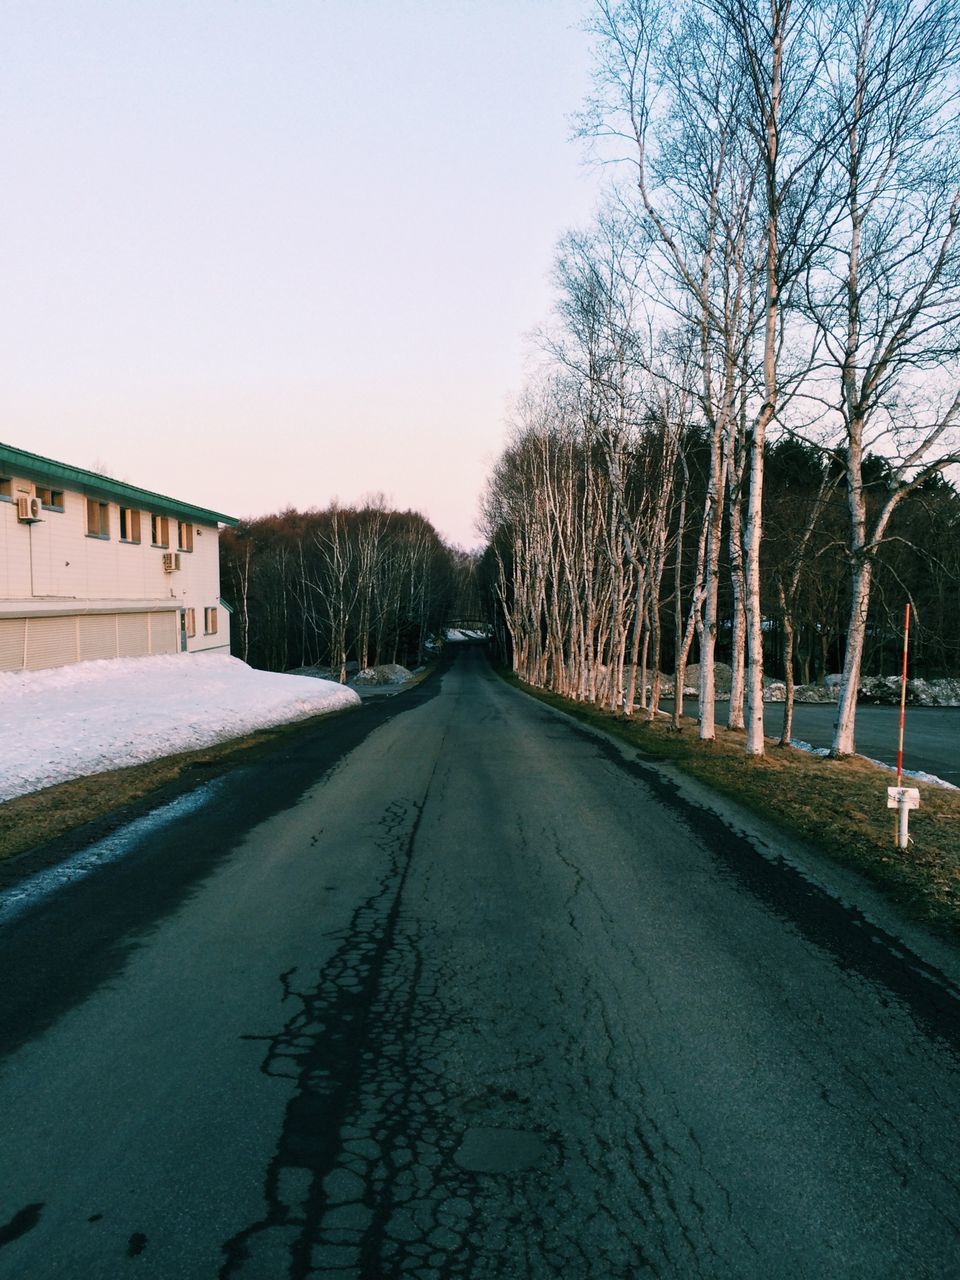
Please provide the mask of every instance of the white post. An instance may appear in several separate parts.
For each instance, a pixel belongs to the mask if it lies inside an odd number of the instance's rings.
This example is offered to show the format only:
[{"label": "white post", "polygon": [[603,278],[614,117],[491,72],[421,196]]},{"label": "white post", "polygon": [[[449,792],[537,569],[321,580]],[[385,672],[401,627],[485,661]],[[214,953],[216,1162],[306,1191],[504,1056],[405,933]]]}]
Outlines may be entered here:
[{"label": "white post", "polygon": [[887,808],[898,810],[898,817],[896,833],[896,848],[906,850],[909,844],[908,823],[909,810],[919,807],[920,800],[919,789],[897,786],[887,788],[888,799]]}]

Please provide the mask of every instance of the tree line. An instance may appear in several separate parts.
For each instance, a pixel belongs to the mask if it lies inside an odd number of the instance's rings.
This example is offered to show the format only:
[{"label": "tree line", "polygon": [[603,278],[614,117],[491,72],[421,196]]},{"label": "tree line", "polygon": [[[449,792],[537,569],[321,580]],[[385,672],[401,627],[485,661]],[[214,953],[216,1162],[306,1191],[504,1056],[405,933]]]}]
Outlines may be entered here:
[{"label": "tree line", "polygon": [[485,501],[490,572],[512,661],[519,673],[574,697],[607,699],[631,713],[644,665],[653,673],[647,714],[658,700],[660,663],[668,655],[679,682],[693,652],[700,664],[699,735],[715,736],[715,664],[719,644],[734,668],[728,723],[745,728],[747,753],[763,754],[763,666],[774,659],[790,689],[798,667],[842,663],[834,755],[853,752],[857,693],[864,662],[885,662],[892,630],[884,613],[913,594],[931,667],[955,665],[956,492],[947,478],[960,456],[960,137],[956,75],[960,64],[960,2],[948,0],[597,0],[592,24],[596,53],[595,91],[581,119],[581,131],[620,178],[593,226],[565,237],[557,256],[557,316],[543,335],[544,366],[519,403],[515,438],[494,472]]},{"label": "tree line", "polygon": [[361,669],[383,663],[417,664],[442,630],[472,572],[472,557],[447,544],[420,513],[392,511],[379,499],[354,508],[333,504],[325,509],[302,512],[292,509],[239,524],[221,534],[221,575],[224,593],[234,610],[232,645],[235,654],[258,668],[281,671],[304,666],[326,667],[343,683],[353,662]]},{"label": "tree line", "polygon": [[[489,482],[484,507],[491,537],[480,571],[496,616],[501,653],[522,678],[577,700],[592,700],[652,719],[661,705],[661,672],[673,672],[682,688],[688,663],[701,663],[703,644],[704,509],[709,481],[710,445],[702,426],[687,426],[677,436],[649,421],[632,448],[621,450],[616,469],[627,507],[620,510],[620,489],[612,482],[602,442],[589,451],[576,414],[564,417],[564,405],[553,404],[554,418],[541,401],[539,418],[519,428]],[[846,543],[847,505],[843,461],[809,445],[784,437],[766,447],[766,508],[761,574],[765,674],[785,682],[782,741],[791,740],[794,685],[816,683],[843,667],[849,584]],[[917,622],[911,637],[911,673],[933,678],[960,672],[960,492],[937,474],[903,498],[877,557],[872,607],[864,642],[864,674],[898,674],[902,641],[902,603],[909,595]],[[745,651],[742,616],[729,542],[718,553],[715,658],[733,669],[726,724],[742,728],[745,700]],[[888,489],[888,464],[881,458],[865,460],[867,504],[871,513]],[[679,727],[682,707],[674,702],[673,723]],[[621,551],[625,523],[631,555]]]}]

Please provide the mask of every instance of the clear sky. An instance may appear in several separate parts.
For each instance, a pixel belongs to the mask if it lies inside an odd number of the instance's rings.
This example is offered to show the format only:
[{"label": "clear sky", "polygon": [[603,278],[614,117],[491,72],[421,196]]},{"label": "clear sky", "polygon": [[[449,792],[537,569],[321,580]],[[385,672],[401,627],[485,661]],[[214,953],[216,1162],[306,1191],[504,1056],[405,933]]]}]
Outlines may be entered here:
[{"label": "clear sky", "polygon": [[507,405],[522,383],[527,333],[548,317],[554,244],[565,228],[589,221],[600,182],[569,133],[589,86],[590,41],[579,28],[591,0],[6,0],[0,9],[0,153],[5,158],[0,248],[0,440],[79,466],[103,465],[119,478],[242,517],[383,491],[396,507],[421,509],[450,540],[472,545],[479,489],[502,444]]}]

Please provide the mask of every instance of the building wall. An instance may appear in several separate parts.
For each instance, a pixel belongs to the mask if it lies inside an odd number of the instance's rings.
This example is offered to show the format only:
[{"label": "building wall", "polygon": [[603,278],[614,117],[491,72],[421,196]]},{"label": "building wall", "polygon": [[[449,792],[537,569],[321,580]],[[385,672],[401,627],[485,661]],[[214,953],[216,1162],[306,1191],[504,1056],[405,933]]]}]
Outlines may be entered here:
[{"label": "building wall", "polygon": [[[140,510],[140,543],[120,539],[120,503],[106,503],[107,537],[88,535],[86,496],[81,493],[63,489],[62,511],[44,508],[41,521],[30,525],[17,520],[16,497],[36,495],[34,482],[13,476],[9,498],[0,497],[0,655],[0,669],[18,669],[25,663],[15,660],[20,635],[20,651],[28,654],[26,666],[48,666],[96,657],[155,652],[177,652],[182,646],[184,610],[194,610],[196,635],[184,639],[188,652],[229,652],[229,614],[220,603],[218,526],[192,524],[192,550],[180,550],[180,570],[168,574],[163,567],[164,551],[178,552],[177,519],[168,516],[168,548],[151,545],[151,511]],[[204,625],[207,609],[215,610],[216,631],[208,633]],[[23,635],[11,624],[26,619]]]},{"label": "building wall", "polygon": [[65,614],[18,617],[0,617],[0,671],[39,670],[80,661],[178,653],[180,649],[180,624],[178,610],[153,612]]}]

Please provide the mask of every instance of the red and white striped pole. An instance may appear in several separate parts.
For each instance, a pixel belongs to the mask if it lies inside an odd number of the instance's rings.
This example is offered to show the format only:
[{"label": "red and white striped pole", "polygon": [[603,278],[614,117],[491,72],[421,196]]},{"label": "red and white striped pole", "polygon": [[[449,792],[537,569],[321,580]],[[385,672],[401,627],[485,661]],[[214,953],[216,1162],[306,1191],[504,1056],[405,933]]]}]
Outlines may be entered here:
[{"label": "red and white striped pole", "polygon": [[897,755],[897,787],[901,786],[902,782],[903,762],[903,748],[907,675],[909,628],[910,622],[910,603],[907,602],[905,609],[903,656],[901,683],[898,750]]}]

